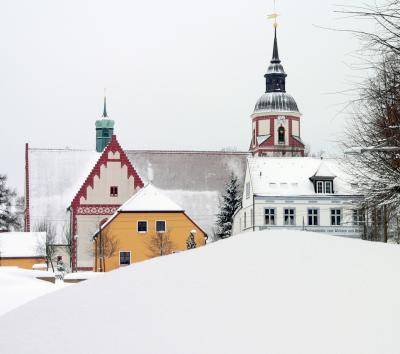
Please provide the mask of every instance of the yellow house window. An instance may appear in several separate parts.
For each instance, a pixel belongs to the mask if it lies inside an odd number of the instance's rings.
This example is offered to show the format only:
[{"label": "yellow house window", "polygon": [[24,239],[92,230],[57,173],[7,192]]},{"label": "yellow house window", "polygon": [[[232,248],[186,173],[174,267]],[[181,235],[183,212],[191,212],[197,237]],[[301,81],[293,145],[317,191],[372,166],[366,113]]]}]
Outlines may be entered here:
[{"label": "yellow house window", "polygon": [[147,221],[138,221],[137,224],[137,231],[140,233],[147,233],[148,228]]},{"label": "yellow house window", "polygon": [[129,251],[120,251],[120,266],[124,266],[132,264],[131,263],[131,252]]},{"label": "yellow house window", "polygon": [[161,233],[167,232],[166,231],[166,221],[158,220],[156,222],[156,232]]}]

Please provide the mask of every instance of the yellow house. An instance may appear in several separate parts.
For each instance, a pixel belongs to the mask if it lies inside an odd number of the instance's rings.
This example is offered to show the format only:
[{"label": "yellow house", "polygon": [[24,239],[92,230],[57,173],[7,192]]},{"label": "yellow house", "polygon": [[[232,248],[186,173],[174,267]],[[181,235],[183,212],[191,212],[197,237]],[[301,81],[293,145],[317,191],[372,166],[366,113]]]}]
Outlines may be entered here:
[{"label": "yellow house", "polygon": [[205,244],[208,235],[186,214],[184,210],[151,184],[141,189],[119,208],[115,214],[103,224],[93,237],[95,261],[94,267],[96,271],[109,271],[119,267],[146,260],[154,257],[187,250],[191,245],[197,247]]},{"label": "yellow house", "polygon": [[0,266],[16,266],[25,269],[32,269],[33,265],[38,264],[45,263],[46,259],[46,232],[5,232],[0,234]]}]

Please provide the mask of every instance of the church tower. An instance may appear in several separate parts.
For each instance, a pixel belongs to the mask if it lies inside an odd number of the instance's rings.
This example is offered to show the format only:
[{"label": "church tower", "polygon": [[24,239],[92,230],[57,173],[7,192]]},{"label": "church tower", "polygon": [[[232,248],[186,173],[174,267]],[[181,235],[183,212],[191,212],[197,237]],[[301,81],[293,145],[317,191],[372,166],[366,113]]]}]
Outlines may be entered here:
[{"label": "church tower", "polygon": [[286,79],[287,75],[284,70],[279,57],[278,48],[276,23],[275,30],[272,59],[265,75],[266,85],[266,90],[256,103],[254,111],[251,116],[252,122],[252,137],[250,147],[250,152],[255,156],[304,156],[304,144],[300,137],[300,120],[301,116],[294,98],[286,92]]},{"label": "church tower", "polygon": [[104,103],[103,114],[101,119],[97,120],[95,124],[96,128],[96,152],[102,152],[107,145],[111,139],[113,134],[114,128],[114,121],[108,117],[107,113],[106,100],[106,96],[104,96]]}]

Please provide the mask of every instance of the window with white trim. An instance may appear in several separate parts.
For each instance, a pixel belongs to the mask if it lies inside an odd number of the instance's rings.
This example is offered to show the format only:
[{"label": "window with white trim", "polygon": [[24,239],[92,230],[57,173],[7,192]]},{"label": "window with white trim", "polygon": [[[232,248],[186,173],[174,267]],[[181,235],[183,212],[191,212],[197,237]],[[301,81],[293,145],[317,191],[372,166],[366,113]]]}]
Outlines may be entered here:
[{"label": "window with white trim", "polygon": [[325,193],[328,194],[332,194],[333,192],[333,187],[332,189],[333,182],[331,181],[325,181]]},{"label": "window with white trim", "polygon": [[333,181],[316,181],[316,193],[321,194],[332,194],[333,192]]},{"label": "window with white trim", "polygon": [[166,222],[161,220],[157,220],[156,223],[156,232],[159,233],[164,233],[166,230]]},{"label": "window with white trim", "polygon": [[315,226],[319,225],[319,210],[317,209],[308,209],[308,225],[311,226]]},{"label": "window with white trim", "polygon": [[265,211],[265,225],[275,225],[275,209],[273,208],[266,208]]},{"label": "window with white trim", "polygon": [[246,229],[247,225],[247,216],[245,211],[244,213],[244,229]]},{"label": "window with white trim", "polygon": [[132,264],[131,263],[131,253],[128,251],[120,251],[120,266],[124,266]]},{"label": "window with white trim", "polygon": [[284,208],[284,225],[295,225],[295,209],[293,208]]},{"label": "window with white trim", "polygon": [[140,233],[146,233],[148,229],[147,221],[145,221],[141,220],[143,221],[138,221],[137,224],[137,231]]},{"label": "window with white trim", "polygon": [[337,226],[341,224],[341,209],[331,209],[331,225],[333,226]]}]

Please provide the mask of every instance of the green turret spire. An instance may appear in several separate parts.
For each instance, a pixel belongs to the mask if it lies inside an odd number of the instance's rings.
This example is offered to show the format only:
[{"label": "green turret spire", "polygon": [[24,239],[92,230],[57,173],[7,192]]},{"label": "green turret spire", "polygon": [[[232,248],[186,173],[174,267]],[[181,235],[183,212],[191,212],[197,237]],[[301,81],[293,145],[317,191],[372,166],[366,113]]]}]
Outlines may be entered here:
[{"label": "green turret spire", "polygon": [[106,95],[104,95],[104,101],[103,114],[100,120],[96,120],[96,152],[102,152],[109,142],[113,134],[114,128],[114,121],[108,117],[107,111],[106,100]]},{"label": "green turret spire", "polygon": [[103,113],[102,117],[104,118],[108,117],[107,113],[106,102],[106,96],[104,96],[104,104]]}]

